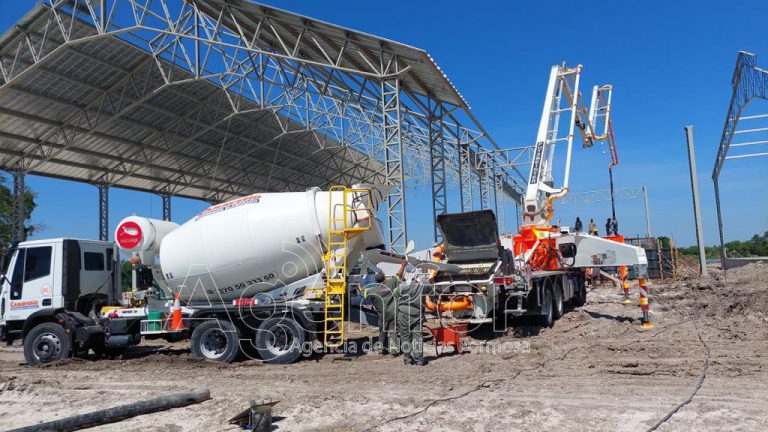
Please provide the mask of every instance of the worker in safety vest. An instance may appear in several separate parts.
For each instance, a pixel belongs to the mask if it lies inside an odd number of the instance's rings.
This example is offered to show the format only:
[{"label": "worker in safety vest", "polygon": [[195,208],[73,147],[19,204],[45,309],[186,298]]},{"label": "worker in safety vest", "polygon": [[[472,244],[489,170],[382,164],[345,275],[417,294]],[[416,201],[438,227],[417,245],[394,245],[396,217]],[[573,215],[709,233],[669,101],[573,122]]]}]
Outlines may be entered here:
[{"label": "worker in safety vest", "polygon": [[396,275],[387,278],[382,271],[376,272],[376,282],[367,286],[363,289],[363,297],[370,300],[377,314],[379,331],[379,340],[376,346],[377,351],[382,355],[390,354],[395,355],[399,353],[397,341],[397,331],[396,327],[397,313],[397,288],[401,281],[408,261],[404,261],[400,269]]},{"label": "worker in safety vest", "polygon": [[404,364],[410,364],[425,365],[426,361],[423,356],[423,347],[422,328],[424,319],[423,308],[423,285],[415,279],[409,283],[403,283],[399,285],[398,304],[397,325],[400,337],[400,349],[404,356]]},{"label": "worker in safety vest", "polygon": [[589,228],[589,234],[597,236],[598,234],[598,230],[596,225],[593,219],[590,219]]}]

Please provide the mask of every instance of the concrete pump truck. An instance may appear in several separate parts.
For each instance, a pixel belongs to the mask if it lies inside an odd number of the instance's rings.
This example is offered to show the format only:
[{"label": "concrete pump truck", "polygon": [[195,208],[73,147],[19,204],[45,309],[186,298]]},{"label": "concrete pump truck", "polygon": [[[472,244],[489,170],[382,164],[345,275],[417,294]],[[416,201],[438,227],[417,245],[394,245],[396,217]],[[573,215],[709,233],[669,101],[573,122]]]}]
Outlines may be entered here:
[{"label": "concrete pump truck", "polygon": [[[490,322],[494,318],[527,315],[537,316],[543,325],[549,326],[564,313],[564,303],[584,304],[586,300],[585,272],[587,268],[637,266],[639,274],[644,274],[647,260],[643,249],[623,243],[623,237],[617,236],[603,238],[552,224],[554,201],[568,194],[573,143],[576,133],[580,136],[584,149],[602,141],[607,145],[614,165],[616,152],[610,114],[612,86],[594,87],[589,112],[584,106],[579,88],[582,66],[569,67],[564,64],[552,66],[522,208],[523,222],[517,234],[499,236],[495,214],[490,210],[441,215],[436,219],[445,241],[435,251],[436,260],[453,265],[450,269],[437,270],[434,276],[434,295],[426,300],[427,308],[438,313],[446,312],[472,323]],[[553,171],[556,144],[566,144],[562,185],[556,188]],[[561,131],[561,118],[568,118],[565,134]]]}]

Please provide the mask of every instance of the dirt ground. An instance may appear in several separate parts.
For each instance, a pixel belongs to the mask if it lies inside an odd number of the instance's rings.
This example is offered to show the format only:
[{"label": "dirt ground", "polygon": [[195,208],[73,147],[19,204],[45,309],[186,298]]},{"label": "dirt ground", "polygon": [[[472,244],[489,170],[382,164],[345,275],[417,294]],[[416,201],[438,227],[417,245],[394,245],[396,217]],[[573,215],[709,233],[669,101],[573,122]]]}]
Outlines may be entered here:
[{"label": "dirt ground", "polygon": [[138,417],[91,430],[156,431],[239,430],[226,422],[252,399],[280,400],[274,409],[277,431],[395,431],[406,430],[475,431],[520,429],[642,431],[651,429],[667,415],[673,413],[657,430],[768,430],[768,265],[759,263],[728,272],[727,286],[718,271],[709,282],[693,278],[652,285],[652,318],[655,328],[642,331],[636,287],[631,305],[622,305],[617,290],[608,286],[592,289],[587,305],[570,311],[551,328],[521,326],[491,339],[484,332],[469,340],[472,354],[434,358],[426,367],[404,366],[401,359],[368,354],[341,361],[339,355],[320,356],[291,365],[264,365],[252,360],[223,366],[190,358],[184,344],[144,343],[124,359],[94,361],[76,360],[38,369],[25,367],[19,345],[0,349],[0,429],[18,427],[176,392],[201,388],[211,389],[212,399],[201,404]]}]

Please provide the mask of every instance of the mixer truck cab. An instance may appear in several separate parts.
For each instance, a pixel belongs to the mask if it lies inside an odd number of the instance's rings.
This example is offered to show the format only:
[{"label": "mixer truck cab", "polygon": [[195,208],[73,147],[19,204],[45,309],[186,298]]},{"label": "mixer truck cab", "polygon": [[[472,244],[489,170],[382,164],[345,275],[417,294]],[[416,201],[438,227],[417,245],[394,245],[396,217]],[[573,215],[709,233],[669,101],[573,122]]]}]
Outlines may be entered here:
[{"label": "mixer truck cab", "polygon": [[72,341],[67,329],[60,321],[75,324],[94,325],[102,307],[114,303],[120,284],[120,275],[117,269],[117,250],[114,243],[101,241],[58,238],[54,239],[27,241],[5,251],[3,255],[3,272],[0,288],[0,337],[10,344],[16,339],[23,339],[25,343],[25,353],[32,364],[65,357],[72,348]]}]

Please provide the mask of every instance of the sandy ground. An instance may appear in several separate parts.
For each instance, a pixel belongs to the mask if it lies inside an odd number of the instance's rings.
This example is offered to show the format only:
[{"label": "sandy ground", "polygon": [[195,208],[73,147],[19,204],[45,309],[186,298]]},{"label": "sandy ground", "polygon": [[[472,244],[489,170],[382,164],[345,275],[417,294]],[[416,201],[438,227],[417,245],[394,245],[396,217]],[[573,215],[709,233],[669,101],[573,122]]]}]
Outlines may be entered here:
[{"label": "sandy ground", "polygon": [[659,430],[768,430],[768,264],[755,264],[728,273],[727,287],[719,273],[709,282],[692,279],[653,285],[652,317],[656,328],[642,331],[635,288],[631,306],[622,305],[615,287],[594,288],[586,306],[572,310],[547,330],[524,325],[491,339],[480,333],[471,340],[473,353],[433,359],[427,367],[405,366],[399,358],[363,355],[346,362],[337,355],[320,356],[288,366],[266,365],[253,361],[221,366],[189,357],[184,343],[169,345],[145,343],[124,359],[92,361],[77,360],[38,369],[25,367],[19,345],[0,349],[0,429],[22,426],[185,390],[209,388],[213,399],[202,404],[139,417],[91,430],[156,431],[238,430],[226,422],[252,399],[279,399],[274,411],[278,431],[393,431],[406,430],[475,431],[520,429],[642,431],[649,429],[693,395],[692,400],[659,426]]}]

